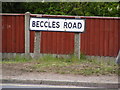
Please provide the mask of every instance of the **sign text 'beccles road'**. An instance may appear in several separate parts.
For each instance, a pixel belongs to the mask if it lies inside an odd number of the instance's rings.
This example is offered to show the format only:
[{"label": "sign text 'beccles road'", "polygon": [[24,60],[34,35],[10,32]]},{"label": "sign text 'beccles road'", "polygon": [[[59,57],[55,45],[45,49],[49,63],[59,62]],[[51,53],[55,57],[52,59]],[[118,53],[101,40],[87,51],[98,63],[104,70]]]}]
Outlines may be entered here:
[{"label": "sign text 'beccles road'", "polygon": [[56,19],[48,18],[32,18],[31,16],[30,21],[30,30],[45,31],[59,31],[74,32],[84,32],[85,28],[85,20],[83,19],[58,19],[54,18]]}]

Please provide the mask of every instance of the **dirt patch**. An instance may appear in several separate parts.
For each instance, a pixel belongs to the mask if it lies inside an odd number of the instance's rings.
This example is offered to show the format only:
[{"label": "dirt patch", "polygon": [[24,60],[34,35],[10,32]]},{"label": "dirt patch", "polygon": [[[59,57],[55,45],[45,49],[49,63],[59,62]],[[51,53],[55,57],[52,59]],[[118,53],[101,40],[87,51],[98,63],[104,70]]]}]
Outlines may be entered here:
[{"label": "dirt patch", "polygon": [[16,63],[12,64],[2,64],[2,75],[7,76],[14,76],[21,75],[27,71],[24,70],[32,65],[34,64],[32,63]]},{"label": "dirt patch", "polygon": [[91,76],[96,75],[118,75],[118,69],[117,65],[113,64],[115,63],[105,62],[99,61],[99,62],[95,60],[76,60],[73,58],[75,60],[66,60],[53,58],[47,57],[47,58],[45,57],[39,60],[23,61],[25,60],[20,59],[18,62],[18,59],[15,63],[15,61],[4,61],[2,65],[2,69],[4,77],[5,76],[14,76],[21,75],[25,73],[32,73],[30,72],[39,73],[49,73],[66,74],[79,75],[88,76],[93,75]]}]

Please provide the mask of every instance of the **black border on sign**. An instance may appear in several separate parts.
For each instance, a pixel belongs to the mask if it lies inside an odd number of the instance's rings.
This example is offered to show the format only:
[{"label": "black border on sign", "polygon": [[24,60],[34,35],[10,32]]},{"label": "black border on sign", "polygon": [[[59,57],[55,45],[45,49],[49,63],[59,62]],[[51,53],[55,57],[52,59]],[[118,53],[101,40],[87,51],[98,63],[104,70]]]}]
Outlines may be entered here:
[{"label": "black border on sign", "polygon": [[[82,33],[86,32],[86,19],[76,18],[65,18],[67,17],[63,18],[57,18],[59,17],[55,18],[56,17],[53,18],[49,17],[51,18],[47,17],[30,17],[29,20],[29,30],[32,31],[38,31],[39,33],[39,31],[52,32],[67,32],[78,33]],[[52,19],[71,19],[80,20],[78,19],[83,20],[84,20],[85,23],[84,26],[85,27],[83,32],[75,31],[59,31],[55,30],[57,31],[47,30],[31,30],[30,27],[30,19],[32,18],[39,18]]]}]

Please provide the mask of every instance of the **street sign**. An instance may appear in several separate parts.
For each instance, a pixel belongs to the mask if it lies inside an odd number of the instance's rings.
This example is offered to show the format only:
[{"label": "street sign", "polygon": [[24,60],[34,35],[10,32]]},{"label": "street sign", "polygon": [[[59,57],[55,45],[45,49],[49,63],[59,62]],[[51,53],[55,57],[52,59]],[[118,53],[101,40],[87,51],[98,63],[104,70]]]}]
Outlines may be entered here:
[{"label": "street sign", "polygon": [[54,18],[40,18],[42,17],[38,18],[39,17],[35,18],[37,17],[31,17],[30,20],[30,30],[41,31],[56,31],[71,32],[84,32],[85,30],[85,19],[68,19]]}]

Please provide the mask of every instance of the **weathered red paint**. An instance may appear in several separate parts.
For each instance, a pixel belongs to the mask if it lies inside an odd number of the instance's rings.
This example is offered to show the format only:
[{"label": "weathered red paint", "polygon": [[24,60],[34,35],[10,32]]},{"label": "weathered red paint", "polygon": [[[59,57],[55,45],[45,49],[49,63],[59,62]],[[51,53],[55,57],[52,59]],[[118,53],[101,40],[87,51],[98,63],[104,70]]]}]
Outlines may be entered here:
[{"label": "weathered red paint", "polygon": [[2,27],[2,52],[5,53],[24,53],[24,41],[25,43],[24,36],[24,15],[3,15],[2,18],[2,24],[3,22]]},{"label": "weathered red paint", "polygon": [[[86,32],[82,33],[81,34],[81,52],[87,55],[94,56],[117,56],[117,54],[120,48],[120,29],[119,31],[120,25],[120,18],[112,17],[88,17],[83,16],[79,17],[82,18],[86,19]],[[24,47],[25,41],[24,22],[24,14],[3,14],[2,17],[2,52],[5,53],[24,53],[25,49],[25,45]],[[73,54],[74,52],[74,33],[62,32],[41,32],[41,49],[40,53],[55,54]],[[30,31],[30,52],[33,53],[34,51],[34,41],[35,31]],[[65,16],[47,15],[42,15],[42,17],[67,18],[75,18],[75,16]],[[36,14],[31,14],[31,16],[36,17]]]}]

